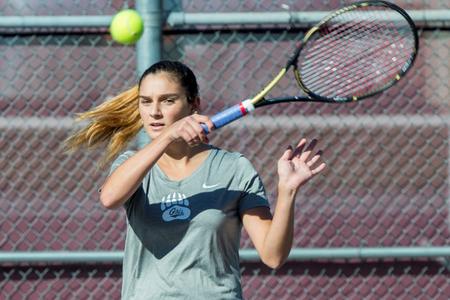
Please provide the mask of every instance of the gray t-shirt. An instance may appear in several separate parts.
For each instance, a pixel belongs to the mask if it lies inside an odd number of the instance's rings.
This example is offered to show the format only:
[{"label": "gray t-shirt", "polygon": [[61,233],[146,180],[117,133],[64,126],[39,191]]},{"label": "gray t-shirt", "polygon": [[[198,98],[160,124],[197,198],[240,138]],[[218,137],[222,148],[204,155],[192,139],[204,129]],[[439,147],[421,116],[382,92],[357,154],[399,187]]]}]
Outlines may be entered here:
[{"label": "gray t-shirt", "polygon": [[[207,158],[192,175],[180,181],[170,180],[157,165],[151,169],[136,192],[125,204],[128,222],[123,265],[122,299],[243,299],[240,281],[239,248],[242,225],[240,214],[248,209],[261,206],[269,207],[262,182],[250,162],[240,154],[212,148]],[[113,170],[135,153],[128,151],[118,157],[110,169]]]}]

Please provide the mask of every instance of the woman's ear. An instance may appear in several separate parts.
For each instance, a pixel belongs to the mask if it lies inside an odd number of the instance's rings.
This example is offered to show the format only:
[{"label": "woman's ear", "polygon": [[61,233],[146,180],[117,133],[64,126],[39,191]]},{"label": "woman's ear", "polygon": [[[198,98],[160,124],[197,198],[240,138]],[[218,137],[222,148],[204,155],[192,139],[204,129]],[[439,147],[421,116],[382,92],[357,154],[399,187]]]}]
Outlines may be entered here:
[{"label": "woman's ear", "polygon": [[192,103],[191,106],[191,112],[194,113],[198,113],[200,110],[200,101],[199,97],[196,97]]}]

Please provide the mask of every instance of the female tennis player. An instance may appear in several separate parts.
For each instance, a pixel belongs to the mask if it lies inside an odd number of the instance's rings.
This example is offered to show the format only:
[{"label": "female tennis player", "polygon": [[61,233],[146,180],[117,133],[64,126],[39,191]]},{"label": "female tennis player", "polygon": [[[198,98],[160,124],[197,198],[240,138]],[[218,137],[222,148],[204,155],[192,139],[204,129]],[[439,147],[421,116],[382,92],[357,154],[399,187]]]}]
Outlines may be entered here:
[{"label": "female tennis player", "polygon": [[127,231],[124,255],[122,299],[242,299],[240,279],[239,250],[242,225],[248,233],[263,262],[271,268],[279,268],[286,259],[292,246],[294,217],[294,199],[299,188],[325,168],[325,163],[321,162],[321,151],[314,151],[315,141],[309,143],[303,138],[295,148],[287,148],[278,161],[278,195],[273,217],[260,178],[250,162],[239,153],[229,152],[210,145],[201,125],[205,123],[210,131],[214,130],[211,120],[206,116],[198,114],[200,104],[198,86],[193,72],[182,63],[173,61],[161,61],[148,68],[139,80],[138,86],[126,92],[90,111],[80,115],[81,119],[90,119],[90,124],[68,139],[67,144],[71,148],[83,145],[93,146],[102,142],[111,141],[105,159],[110,160],[125,148],[127,142],[143,127],[152,140],[139,151],[126,151],[119,155],[112,164],[110,174],[101,188],[100,201],[108,209],[124,207],[127,215]]}]

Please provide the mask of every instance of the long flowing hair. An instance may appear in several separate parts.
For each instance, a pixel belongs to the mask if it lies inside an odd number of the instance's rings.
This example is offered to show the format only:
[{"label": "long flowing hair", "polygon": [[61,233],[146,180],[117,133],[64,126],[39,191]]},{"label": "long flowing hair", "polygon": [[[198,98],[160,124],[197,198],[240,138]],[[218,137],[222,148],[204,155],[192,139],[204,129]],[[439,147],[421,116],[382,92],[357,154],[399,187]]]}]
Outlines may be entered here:
[{"label": "long flowing hair", "polygon": [[88,121],[87,125],[67,138],[64,143],[65,149],[68,153],[80,148],[92,149],[106,145],[106,152],[99,164],[102,168],[126,148],[130,141],[135,137],[142,127],[142,122],[139,114],[138,105],[139,97],[138,86],[136,85],[111,99],[88,111],[77,114],[76,122]]},{"label": "long flowing hair", "polygon": [[103,167],[109,163],[123,151],[136,136],[143,126],[139,111],[139,88],[143,79],[150,74],[155,74],[159,72],[166,72],[178,81],[185,91],[189,103],[193,103],[194,100],[198,98],[198,85],[194,73],[185,65],[176,61],[160,61],[147,69],[140,78],[138,84],[88,111],[76,115],[75,122],[83,122],[87,120],[88,124],[68,137],[64,142],[64,149],[66,153],[70,153],[80,148],[92,149],[105,146],[106,150],[98,166]]}]

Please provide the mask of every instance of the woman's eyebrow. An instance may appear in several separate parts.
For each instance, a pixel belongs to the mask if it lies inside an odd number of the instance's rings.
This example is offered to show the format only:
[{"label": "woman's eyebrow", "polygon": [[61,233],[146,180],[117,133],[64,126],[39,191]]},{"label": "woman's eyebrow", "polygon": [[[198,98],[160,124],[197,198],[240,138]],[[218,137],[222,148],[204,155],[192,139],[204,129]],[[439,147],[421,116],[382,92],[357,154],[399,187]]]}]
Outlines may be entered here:
[{"label": "woman's eyebrow", "polygon": [[151,97],[139,95],[139,98],[141,98],[145,100],[151,100]]},{"label": "woman's eyebrow", "polygon": [[[168,94],[163,94],[158,97],[177,97],[181,96],[177,93],[166,93]],[[139,98],[141,98],[145,100],[150,100],[153,99],[149,96],[147,96],[139,95]]]},{"label": "woman's eyebrow", "polygon": [[161,97],[165,97],[163,98],[172,97],[178,97],[181,95],[177,93],[166,93],[168,94],[163,94],[159,96]]}]

